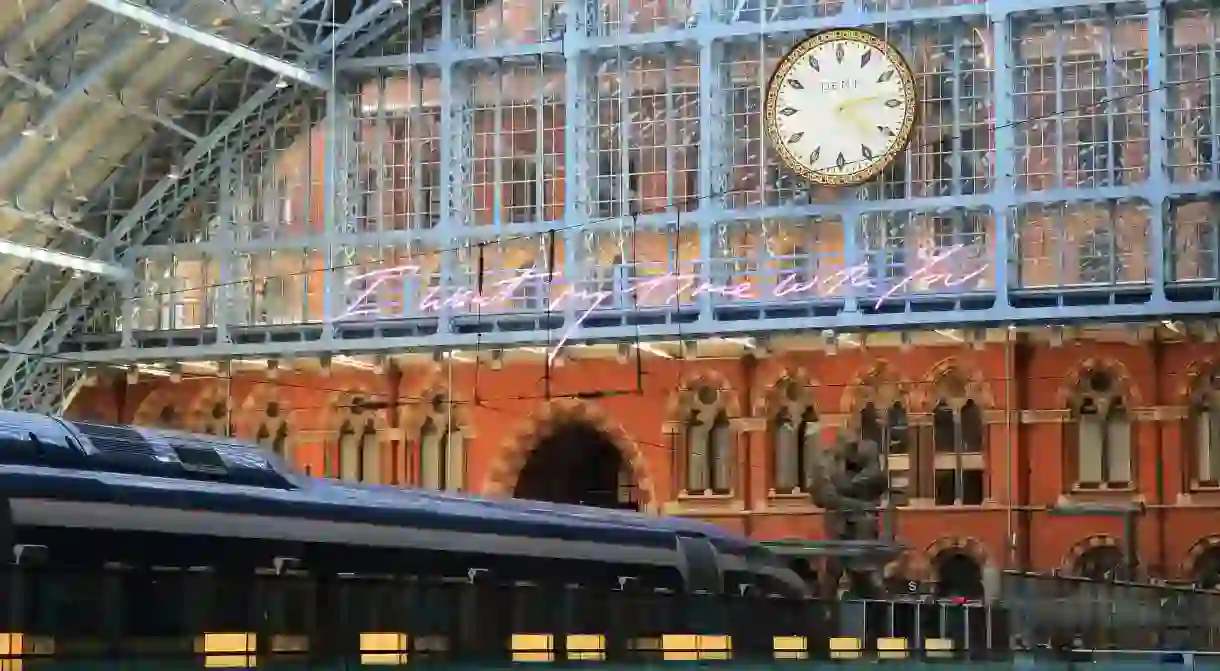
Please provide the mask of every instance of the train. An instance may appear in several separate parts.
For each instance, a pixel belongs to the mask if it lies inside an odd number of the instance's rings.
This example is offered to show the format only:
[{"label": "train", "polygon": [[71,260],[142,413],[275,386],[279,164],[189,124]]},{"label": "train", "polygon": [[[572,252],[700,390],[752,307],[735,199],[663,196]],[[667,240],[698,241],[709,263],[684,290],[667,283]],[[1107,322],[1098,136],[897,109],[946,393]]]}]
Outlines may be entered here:
[{"label": "train", "polygon": [[127,425],[115,425],[28,413],[0,411],[0,547],[13,548],[12,564],[81,572],[111,565],[215,570],[231,575],[292,571],[320,575],[407,575],[456,580],[577,585],[611,589],[640,588],[689,593],[734,594],[761,593],[797,598],[810,597],[807,584],[768,548],[712,524],[686,519],[532,501],[490,499],[466,494],[393,486],[364,485],[305,475],[271,451],[231,438]]}]

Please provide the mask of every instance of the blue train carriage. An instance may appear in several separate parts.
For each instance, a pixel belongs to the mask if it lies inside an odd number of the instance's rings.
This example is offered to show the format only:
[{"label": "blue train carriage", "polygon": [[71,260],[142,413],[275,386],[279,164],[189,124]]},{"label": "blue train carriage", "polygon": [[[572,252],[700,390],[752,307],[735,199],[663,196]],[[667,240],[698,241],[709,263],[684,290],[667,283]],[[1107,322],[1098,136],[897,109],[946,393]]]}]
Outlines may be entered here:
[{"label": "blue train carriage", "polygon": [[56,417],[0,411],[0,497],[9,519],[6,543],[55,566],[115,562],[155,565],[213,565],[244,571],[289,564],[323,572],[398,574],[617,586],[626,583],[690,592],[741,592],[757,589],[794,596],[804,595],[803,582],[763,547],[706,523],[599,509],[516,500],[504,501],[419,489],[358,485],[302,476],[276,456],[256,446],[231,439],[138,427],[67,421]]}]

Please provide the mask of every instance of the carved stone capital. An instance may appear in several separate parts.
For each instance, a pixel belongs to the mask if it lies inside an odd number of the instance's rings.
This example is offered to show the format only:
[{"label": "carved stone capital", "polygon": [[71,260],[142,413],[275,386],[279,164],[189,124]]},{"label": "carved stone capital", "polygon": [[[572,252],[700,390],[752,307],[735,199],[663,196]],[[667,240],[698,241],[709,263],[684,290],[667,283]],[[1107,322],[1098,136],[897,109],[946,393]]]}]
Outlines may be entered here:
[{"label": "carved stone capital", "polygon": [[819,421],[824,428],[843,428],[849,426],[851,415],[844,413],[831,413],[819,416]]},{"label": "carved stone capital", "polygon": [[1070,418],[1070,411],[1063,409],[1044,409],[1040,410],[1022,410],[1020,414],[1020,421],[1022,424],[1045,423],[1066,423]]},{"label": "carved stone capital", "polygon": [[767,427],[767,422],[766,418],[760,417],[744,417],[730,420],[729,424],[730,428],[742,433],[766,431]]}]

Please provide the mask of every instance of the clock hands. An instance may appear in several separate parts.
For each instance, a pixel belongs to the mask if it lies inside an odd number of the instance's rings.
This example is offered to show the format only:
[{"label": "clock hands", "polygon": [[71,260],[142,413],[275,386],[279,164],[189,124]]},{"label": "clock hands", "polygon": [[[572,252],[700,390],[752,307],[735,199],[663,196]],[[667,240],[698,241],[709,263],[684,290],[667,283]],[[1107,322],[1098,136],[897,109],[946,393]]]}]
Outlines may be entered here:
[{"label": "clock hands", "polygon": [[837,108],[838,113],[843,113],[851,108],[867,102],[879,101],[886,96],[882,95],[872,95],[863,97],[851,99],[840,104]]}]

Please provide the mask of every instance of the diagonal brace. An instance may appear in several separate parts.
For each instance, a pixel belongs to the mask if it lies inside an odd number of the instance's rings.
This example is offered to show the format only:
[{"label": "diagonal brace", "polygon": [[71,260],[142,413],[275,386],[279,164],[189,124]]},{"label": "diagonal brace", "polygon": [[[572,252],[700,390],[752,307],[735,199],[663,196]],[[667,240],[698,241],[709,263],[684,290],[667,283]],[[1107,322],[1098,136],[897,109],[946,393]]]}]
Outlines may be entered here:
[{"label": "diagonal brace", "polygon": [[116,14],[179,36],[200,45],[248,62],[282,76],[323,89],[329,89],[330,79],[321,73],[310,70],[266,54],[239,43],[193,27],[179,20],[126,0],[88,0],[89,3]]},{"label": "diagonal brace", "polygon": [[102,275],[115,279],[127,279],[131,277],[132,273],[122,266],[115,264],[44,248],[30,246],[4,239],[0,239],[0,255],[14,256],[19,258],[48,264],[68,269]]}]

